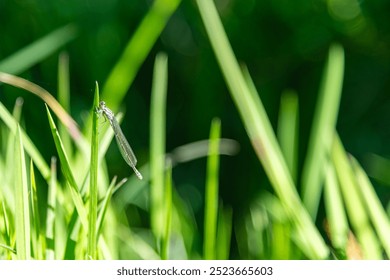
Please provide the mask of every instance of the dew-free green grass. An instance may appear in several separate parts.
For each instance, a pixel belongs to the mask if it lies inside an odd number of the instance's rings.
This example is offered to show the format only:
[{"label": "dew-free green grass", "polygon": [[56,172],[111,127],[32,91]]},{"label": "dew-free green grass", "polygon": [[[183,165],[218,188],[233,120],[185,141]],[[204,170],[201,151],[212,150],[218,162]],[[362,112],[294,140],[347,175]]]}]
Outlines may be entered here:
[{"label": "dew-free green grass", "polygon": [[[24,128],[22,103],[18,100],[12,112],[0,103],[0,244],[0,259],[228,259],[233,257],[243,259],[388,259],[390,252],[390,226],[389,217],[378,198],[370,179],[357,161],[347,153],[337,132],[336,125],[344,75],[344,49],[339,43],[331,44],[321,83],[306,154],[301,173],[298,168],[299,126],[299,110],[301,106],[296,92],[288,90],[282,95],[276,134],[248,69],[238,63],[213,1],[197,0],[196,4],[220,68],[253,149],[272,187],[270,191],[259,188],[260,195],[251,200],[246,214],[236,218],[233,208],[225,203],[219,194],[221,176],[235,176],[235,174],[221,174],[220,166],[225,159],[224,155],[234,156],[237,152],[237,141],[223,138],[225,120],[217,118],[210,120],[209,139],[191,142],[167,152],[166,119],[170,113],[168,75],[169,56],[161,51],[155,58],[151,92],[149,161],[138,167],[144,179],[139,181],[129,168],[129,178],[110,177],[105,155],[114,137],[113,131],[96,112],[99,100],[107,101],[118,121],[131,121],[122,113],[117,111],[135,76],[169,18],[181,2],[176,0],[156,0],[111,72],[100,97],[99,83],[96,84],[84,125],[76,124],[70,113],[70,84],[73,76],[69,71],[69,61],[73,60],[64,52],[60,53],[58,67],[58,102],[49,92],[25,79],[15,76],[54,53],[77,35],[74,26],[68,26],[50,34],[0,62],[0,87],[14,86],[38,96],[46,104],[46,112],[42,110],[42,123],[38,129],[51,129],[51,138],[41,140],[56,147],[56,154],[47,162]],[[175,188],[176,166],[206,156],[202,222],[196,219],[192,207]],[[323,222],[316,219],[323,195],[325,217]],[[359,251],[352,254],[349,249],[352,242]],[[148,223],[140,227],[142,216],[147,217]],[[232,244],[237,245],[233,256]]]}]

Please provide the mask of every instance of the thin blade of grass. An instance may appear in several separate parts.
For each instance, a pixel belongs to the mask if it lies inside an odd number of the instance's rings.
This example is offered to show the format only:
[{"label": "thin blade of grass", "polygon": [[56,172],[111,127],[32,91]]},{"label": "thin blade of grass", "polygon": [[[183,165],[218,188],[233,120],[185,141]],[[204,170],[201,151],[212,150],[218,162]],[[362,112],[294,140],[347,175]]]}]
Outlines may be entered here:
[{"label": "thin blade of grass", "polygon": [[40,219],[39,210],[38,196],[35,178],[34,168],[32,160],[30,160],[30,193],[32,210],[31,213],[31,217],[34,227],[33,226],[32,242],[34,255],[34,259],[40,260],[44,259],[45,238],[41,229],[41,223]]},{"label": "thin blade of grass", "polygon": [[16,256],[16,251],[11,245],[11,229],[9,221],[9,215],[4,202],[2,203],[3,223],[4,226],[3,237],[6,244],[7,245],[1,244],[0,245],[0,246],[6,249],[7,249],[6,256],[7,256],[6,260],[11,260],[12,258],[12,254],[15,254]]},{"label": "thin blade of grass", "polygon": [[212,260],[216,259],[216,247],[218,207],[218,194],[219,174],[218,176],[219,168],[219,157],[218,153],[219,149],[219,140],[221,133],[221,124],[219,119],[214,119],[212,122],[210,132],[210,137],[209,154],[207,164],[206,186],[205,193],[204,229],[203,244],[204,259],[208,260]]},{"label": "thin blade of grass", "polygon": [[[62,52],[59,56],[58,67],[58,102],[63,108],[66,112],[70,112],[70,91],[69,68],[69,57],[66,52]],[[73,154],[70,135],[67,128],[61,122],[58,126],[59,133],[62,140],[65,148],[69,155]]]},{"label": "thin blade of grass", "polygon": [[95,110],[99,105],[99,89],[97,81],[96,83],[95,92],[93,106],[91,110],[92,116],[92,128],[91,151],[90,180],[89,197],[89,213],[88,222],[89,220],[88,229],[88,241],[87,254],[88,258],[93,260],[97,259],[97,216],[98,208],[97,210],[98,198],[98,158],[98,125],[97,118],[98,120],[98,115]]},{"label": "thin blade of grass", "polygon": [[168,57],[164,54],[161,53],[156,56],[155,62],[152,89],[151,110],[150,139],[150,171],[151,177],[150,194],[151,226],[158,245],[162,241],[160,240],[164,233],[164,181],[165,159],[165,131],[167,86],[168,72]]},{"label": "thin blade of grass", "polygon": [[133,36],[128,43],[122,55],[112,70],[102,90],[102,99],[105,100],[108,107],[117,112],[117,110],[134,79],[140,67],[146,58],[154,44],[166,25],[168,20],[177,8],[181,1],[179,0],[155,0],[151,8],[138,27]]},{"label": "thin blade of grass", "polygon": [[16,160],[15,175],[15,218],[16,240],[16,245],[17,259],[22,260],[27,260],[31,258],[31,249],[30,242],[31,238],[30,215],[29,209],[30,209],[28,190],[27,175],[24,152],[21,134],[19,126],[18,126],[16,135],[15,156]]},{"label": "thin blade of grass", "polygon": [[[24,131],[20,128],[22,140],[26,151],[33,160],[38,169],[43,177],[48,180],[50,176],[50,170],[48,166],[40,153],[31,140]],[[14,133],[16,133],[18,124],[16,120],[12,116],[0,101],[0,117],[4,122],[9,129]]]},{"label": "thin blade of grass", "polygon": [[348,239],[349,227],[342,196],[334,167],[329,161],[328,165],[325,178],[324,195],[324,200],[327,220],[328,224],[329,232],[329,238],[333,246],[336,250],[338,257],[343,259],[346,255],[346,251],[347,243]]},{"label": "thin blade of grass", "polygon": [[0,62],[0,71],[6,72],[12,74],[18,74],[24,71],[34,65],[43,60],[69,42],[75,38],[77,34],[77,28],[73,25],[67,25],[56,30],[50,33],[44,37],[34,42],[15,53],[8,58],[4,59]]},{"label": "thin blade of grass", "polygon": [[57,190],[57,175],[56,158],[52,156],[51,161],[51,177],[48,190],[47,201],[48,206],[46,210],[46,260],[53,260],[57,258],[56,251],[55,226],[56,228],[56,210],[57,204],[56,200]]},{"label": "thin blade of grass", "polygon": [[370,224],[362,198],[359,193],[356,179],[346,153],[339,137],[336,134],[332,149],[332,160],[336,171],[348,216],[362,250],[365,259],[381,259],[382,257],[377,238]]},{"label": "thin blade of grass", "polygon": [[164,216],[165,226],[164,233],[162,237],[161,248],[161,259],[164,260],[168,260],[169,258],[169,250],[171,235],[172,207],[173,209],[172,202],[172,166],[170,162],[168,160],[167,167],[165,174],[165,182],[164,205],[165,211]]},{"label": "thin blade of grass", "polygon": [[291,218],[293,219],[301,236],[302,236],[307,244],[305,254],[311,258],[322,259],[328,257],[328,249],[318,230],[315,227],[300,200],[287,166],[278,144],[270,122],[256,90],[252,82],[245,79],[232,50],[224,30],[213,1],[205,0],[197,0],[198,5],[205,27],[226,82],[230,90],[231,95],[238,109],[254,149],[265,170],[272,185]]},{"label": "thin blade of grass", "polygon": [[281,97],[281,101],[279,113],[278,124],[278,138],[280,146],[289,169],[292,177],[295,183],[297,182],[298,156],[298,142],[299,130],[298,125],[299,121],[298,104],[298,98],[296,93],[292,91],[284,91]]},{"label": "thin blade of grass", "polygon": [[74,139],[83,152],[87,145],[86,141],[82,135],[75,120],[68,114],[53,96],[49,92],[38,85],[20,77],[1,72],[0,73],[0,81],[5,83],[25,90],[37,96],[43,100],[53,111],[67,128],[70,134]]},{"label": "thin blade of grass", "polygon": [[342,87],[344,71],[344,51],[341,45],[335,44],[330,47],[327,64],[324,71],[322,83],[314,115],[307,153],[302,172],[302,199],[309,213],[314,221],[317,214],[320,199],[324,180],[327,159],[330,153],[336,127],[339,105],[342,92]]},{"label": "thin blade of grass", "polygon": [[88,230],[88,222],[87,215],[83,200],[76,182],[73,175],[68,159],[60,137],[58,131],[47,106],[46,107],[47,113],[50,126],[55,144],[60,161],[62,170],[67,182],[68,187],[69,186],[73,201],[84,229]]},{"label": "thin blade of grass", "polygon": [[369,179],[367,175],[362,168],[355,158],[352,158],[352,166],[356,175],[358,183],[360,194],[364,202],[371,221],[377,233],[386,252],[388,259],[390,256],[390,223],[389,218],[380,201],[376,193],[374,188]]}]

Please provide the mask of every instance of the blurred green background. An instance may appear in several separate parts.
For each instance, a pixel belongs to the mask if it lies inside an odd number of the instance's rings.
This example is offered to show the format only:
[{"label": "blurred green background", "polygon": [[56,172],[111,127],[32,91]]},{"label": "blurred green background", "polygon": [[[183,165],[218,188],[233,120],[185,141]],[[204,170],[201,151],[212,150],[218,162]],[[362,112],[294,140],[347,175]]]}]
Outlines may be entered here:
[{"label": "blurred green background", "polygon": [[[299,163],[302,167],[320,82],[329,47],[332,42],[340,42],[345,49],[345,77],[337,128],[347,151],[354,155],[369,172],[375,173],[371,154],[388,157],[390,153],[390,22],[388,18],[390,2],[385,0],[366,1],[348,0],[298,1],[278,0],[258,1],[216,0],[216,4],[227,34],[238,59],[247,65],[273,126],[276,131],[281,92],[289,88],[297,91],[300,106]],[[238,140],[240,152],[234,157],[222,156],[220,172],[220,195],[225,204],[233,207],[234,219],[239,219],[248,209],[250,203],[262,189],[270,189],[268,180],[253,150],[237,110],[230,96],[206,34],[195,1],[182,1],[139,70],[121,107],[126,114],[122,127],[128,137],[141,165],[148,162],[150,97],[154,59],[157,53],[162,51],[168,54],[169,75],[167,109],[167,150],[208,137],[211,120],[216,116],[222,120],[222,137]],[[95,80],[103,84],[142,19],[151,7],[152,1],[99,0],[91,1],[0,0],[0,61],[59,27],[72,23],[77,26],[78,36],[63,48],[70,54],[71,114],[80,124],[84,122],[92,103]],[[10,109],[19,95],[25,99],[24,118],[27,132],[48,161],[56,153],[47,122],[43,102],[34,96],[6,85],[0,85],[0,100]],[[199,220],[203,214],[203,197],[206,168],[206,158],[179,165],[172,170],[175,187],[183,198],[191,203]],[[19,75],[41,86],[56,95],[58,52]],[[130,171],[113,144],[107,158],[111,174],[127,177]],[[390,200],[389,182],[373,180],[382,202],[386,203]]]}]

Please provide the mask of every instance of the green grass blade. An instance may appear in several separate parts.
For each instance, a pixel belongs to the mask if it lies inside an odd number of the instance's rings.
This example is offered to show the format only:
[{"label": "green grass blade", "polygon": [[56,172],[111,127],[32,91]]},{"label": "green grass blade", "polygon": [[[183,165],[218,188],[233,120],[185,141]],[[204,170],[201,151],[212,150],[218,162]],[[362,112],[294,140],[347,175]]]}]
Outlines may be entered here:
[{"label": "green grass blade", "polygon": [[32,66],[43,60],[66,44],[72,40],[76,37],[77,33],[76,27],[72,25],[68,25],[58,29],[50,33],[49,34],[24,48],[20,50],[8,58],[4,59],[0,62],[0,71],[6,72],[12,74],[18,74],[28,69]]},{"label": "green grass blade", "polygon": [[98,115],[95,110],[99,105],[99,90],[98,83],[96,83],[95,93],[93,105],[92,110],[92,128],[91,151],[90,180],[89,198],[88,237],[88,245],[87,254],[88,258],[93,259],[93,260],[97,259],[97,238],[96,234],[97,226],[97,219],[98,187],[97,183],[98,177],[98,120]]},{"label": "green grass blade", "polygon": [[219,164],[219,157],[218,153],[219,149],[219,140],[221,133],[221,124],[219,119],[213,119],[210,131],[210,137],[209,154],[207,164],[207,170],[205,196],[205,200],[204,233],[203,240],[204,259],[209,260],[216,259],[216,244],[217,230],[218,204]]},{"label": "green grass blade", "polygon": [[72,198],[80,218],[81,222],[83,226],[87,231],[88,228],[88,223],[86,210],[83,201],[82,197],[80,193],[79,188],[75,180],[65,151],[57,129],[49,110],[47,106],[46,107],[47,113],[50,126],[55,144],[60,161],[61,165],[61,168],[66,179],[71,192]]},{"label": "green grass blade", "polygon": [[[40,153],[31,140],[24,131],[20,128],[22,140],[26,151],[33,160],[38,169],[44,178],[48,180],[50,176],[50,170],[48,166]],[[18,124],[2,103],[0,101],[0,117],[11,131],[16,134]]]},{"label": "green grass blade", "polygon": [[205,27],[226,82],[230,90],[231,95],[238,109],[254,149],[266,172],[268,177],[287,212],[294,221],[298,230],[307,244],[305,253],[308,257],[321,259],[328,257],[328,249],[320,234],[311,221],[310,217],[302,205],[285,161],[278,144],[270,122],[255,88],[251,82],[246,81],[232,50],[224,30],[213,1],[205,0],[197,0],[197,2]]},{"label": "green grass blade", "polygon": [[151,215],[151,227],[158,243],[161,243],[161,238],[164,232],[164,187],[165,153],[165,130],[167,85],[168,73],[168,60],[166,54],[158,54],[155,61],[153,81],[152,90],[150,136],[150,157],[151,191],[150,205]]},{"label": "green grass blade", "polygon": [[129,88],[135,77],[140,67],[146,58],[154,44],[166,25],[168,20],[177,8],[181,1],[179,0],[155,0],[150,10],[142,21],[127,45],[122,55],[112,70],[102,90],[102,99],[106,101],[108,107],[115,111],[117,110]]},{"label": "green grass blade", "polygon": [[67,127],[70,134],[74,139],[79,147],[84,151],[87,144],[79,129],[77,124],[73,118],[69,115],[52,95],[46,90],[38,85],[20,77],[6,73],[0,72],[0,82],[6,83],[15,87],[23,89],[37,96],[45,102],[55,113],[64,125]]},{"label": "green grass blade", "polygon": [[15,249],[11,247],[11,235],[12,230],[10,226],[9,219],[9,211],[7,211],[6,206],[4,202],[2,202],[1,205],[2,205],[3,223],[4,227],[3,232],[3,237],[6,244],[7,245],[1,244],[0,243],[0,247],[2,247],[6,249],[7,250],[6,254],[7,256],[6,260],[11,260],[12,258],[12,254],[15,254],[16,256],[16,251]]},{"label": "green grass blade", "polygon": [[173,206],[172,205],[172,167],[171,162],[167,163],[167,169],[165,175],[165,188],[164,201],[165,211],[164,215],[165,227],[164,233],[162,238],[161,247],[161,259],[166,260],[170,259],[169,258],[169,250],[171,235],[171,230],[172,210]]},{"label": "green grass blade", "polygon": [[[63,52],[59,55],[58,70],[58,101],[66,112],[70,112],[70,91],[69,68],[69,58],[67,53]],[[69,155],[73,154],[70,135],[66,127],[61,122],[58,126],[59,133],[62,140],[65,148]]]},{"label": "green grass blade", "polygon": [[344,51],[341,45],[335,44],[330,47],[327,64],[324,71],[322,83],[314,115],[307,153],[302,173],[302,199],[310,215],[315,219],[318,209],[325,173],[327,158],[330,153],[335,131],[343,82],[344,68]]},{"label": "green grass blade", "polygon": [[44,255],[45,241],[43,233],[41,229],[41,223],[40,219],[39,210],[38,196],[35,178],[34,168],[32,160],[30,162],[30,193],[32,209],[31,214],[31,218],[34,226],[33,228],[32,241],[34,255],[34,259],[40,260],[44,259]]},{"label": "green grass blade", "polygon": [[108,207],[112,197],[113,192],[114,194],[114,189],[118,188],[124,184],[127,180],[128,179],[123,180],[117,184],[116,183],[116,178],[115,176],[107,190],[102,203],[99,213],[97,221],[97,235],[98,239],[101,233],[104,219],[107,212]]},{"label": "green grass blade", "polygon": [[342,196],[334,167],[329,161],[328,165],[325,178],[324,195],[324,200],[327,220],[329,228],[329,232],[330,240],[337,253],[341,254],[341,258],[345,258],[346,254],[345,250],[347,246],[349,227]]},{"label": "green grass blade", "polygon": [[372,228],[361,196],[359,193],[355,174],[354,174],[346,153],[339,137],[336,134],[332,149],[332,160],[336,171],[347,212],[358,241],[362,248],[363,255],[365,259],[381,259],[382,257],[377,238]]},{"label": "green grass blade", "polygon": [[22,138],[19,126],[18,127],[16,135],[15,156],[16,160],[15,175],[15,218],[16,240],[16,246],[17,258],[21,260],[27,260],[31,258],[31,250],[30,243],[31,239],[30,216],[29,210],[30,208],[29,201],[27,177],[27,173],[25,163],[25,159]]},{"label": "green grass blade", "polygon": [[388,259],[390,256],[390,223],[389,218],[386,213],[378,197],[375,192],[375,190],[368,177],[356,159],[352,158],[352,166],[355,172],[358,183],[361,196],[364,200],[367,211],[371,221],[386,252]]},{"label": "green grass blade", "polygon": [[46,260],[53,260],[57,258],[56,253],[56,245],[55,247],[56,241],[55,236],[56,216],[56,212],[57,204],[56,200],[57,190],[57,175],[56,158],[52,156],[51,161],[51,177],[49,185],[48,193],[47,198],[47,204],[48,206],[46,212]]},{"label": "green grass blade", "polygon": [[295,92],[287,91],[282,94],[279,114],[278,125],[278,138],[280,145],[282,151],[287,164],[295,183],[297,180],[298,158],[298,142],[299,130],[298,125],[299,121],[298,106],[298,98]]}]

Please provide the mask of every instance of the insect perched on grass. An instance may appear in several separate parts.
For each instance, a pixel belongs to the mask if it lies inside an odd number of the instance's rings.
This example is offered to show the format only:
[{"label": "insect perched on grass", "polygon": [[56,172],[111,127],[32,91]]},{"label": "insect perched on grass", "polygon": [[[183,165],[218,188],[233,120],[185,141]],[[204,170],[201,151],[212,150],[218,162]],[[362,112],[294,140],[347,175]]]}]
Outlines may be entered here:
[{"label": "insect perched on grass", "polygon": [[113,112],[106,106],[104,101],[100,101],[99,105],[100,106],[96,108],[96,112],[100,115],[101,113],[109,122],[114,132],[115,137],[120,151],[123,157],[126,162],[134,171],[137,177],[141,180],[143,178],[140,172],[136,168],[137,160],[131,147],[123,133],[118,122],[115,117]]}]

